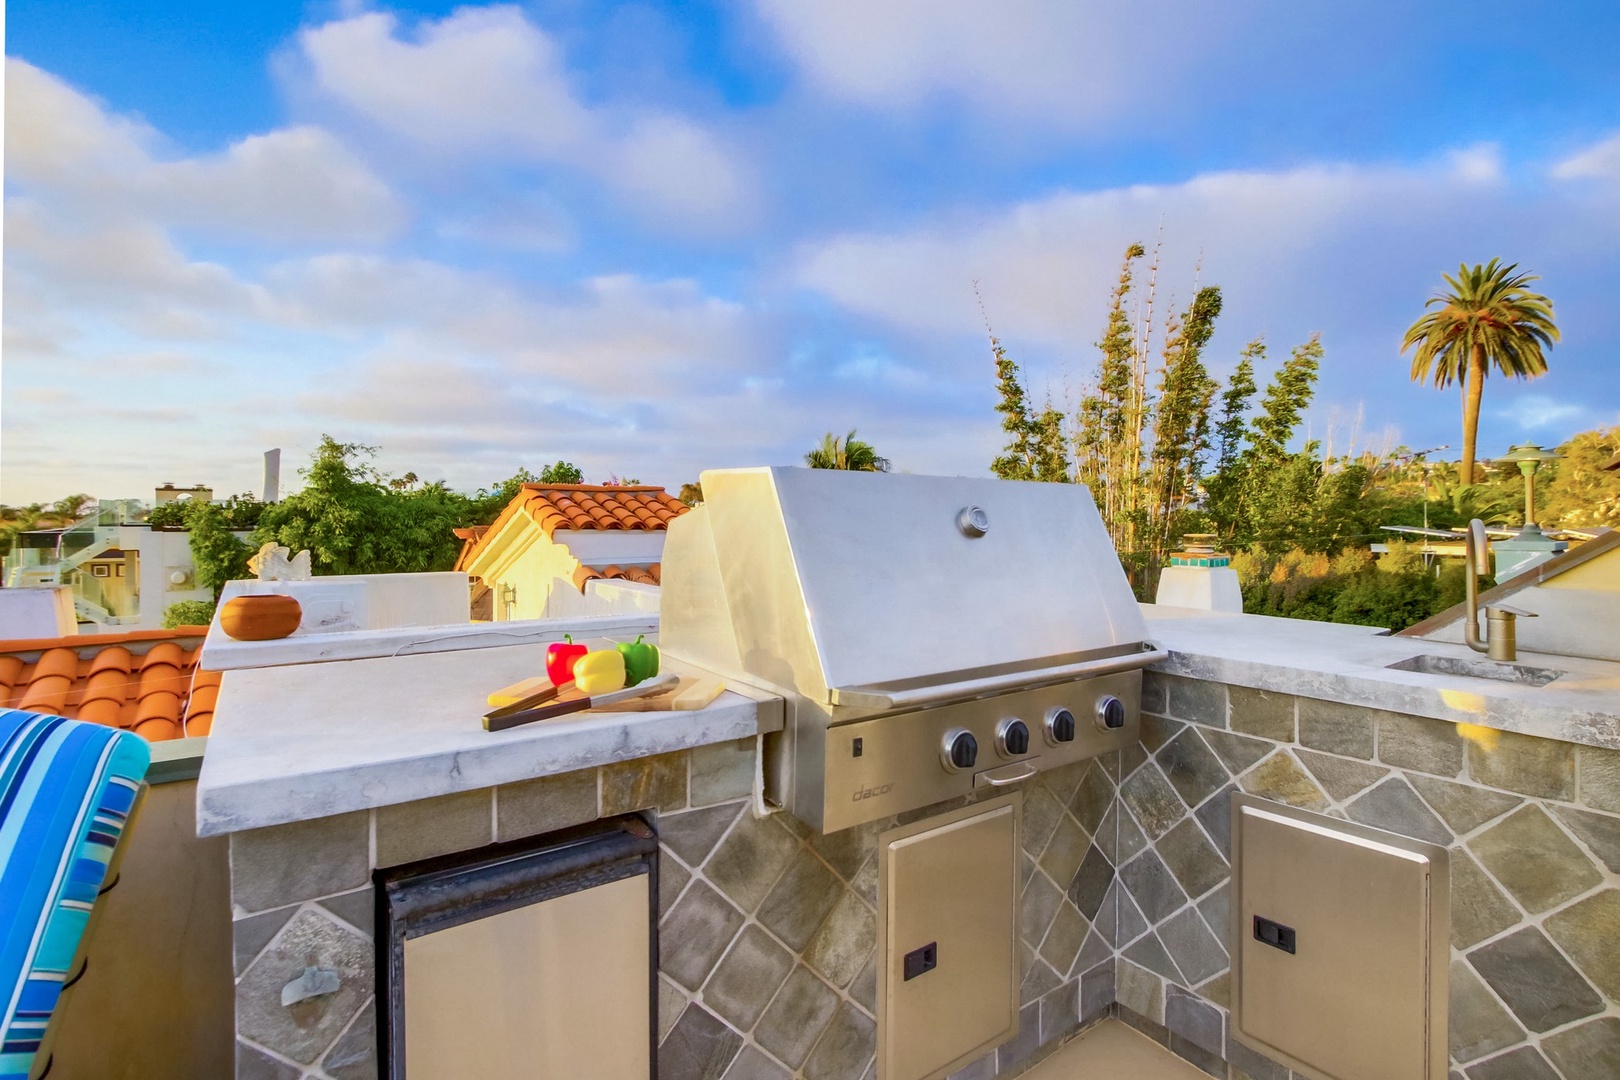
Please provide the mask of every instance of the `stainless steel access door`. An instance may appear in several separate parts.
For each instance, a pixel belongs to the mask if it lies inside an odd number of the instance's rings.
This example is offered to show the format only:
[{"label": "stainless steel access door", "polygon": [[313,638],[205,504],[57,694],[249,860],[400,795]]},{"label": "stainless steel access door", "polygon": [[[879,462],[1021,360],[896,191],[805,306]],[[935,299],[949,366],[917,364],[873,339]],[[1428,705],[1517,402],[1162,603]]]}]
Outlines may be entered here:
[{"label": "stainless steel access door", "polygon": [[1241,794],[1233,798],[1232,975],[1231,1033],[1240,1041],[1310,1077],[1326,1080],[1443,1080],[1447,1072],[1447,966],[1449,939],[1447,851],[1439,846]]},{"label": "stainless steel access door", "polygon": [[885,1080],[935,1080],[1018,1034],[1017,887],[1021,794],[1015,793],[887,832],[880,837],[879,918],[878,1076]]}]

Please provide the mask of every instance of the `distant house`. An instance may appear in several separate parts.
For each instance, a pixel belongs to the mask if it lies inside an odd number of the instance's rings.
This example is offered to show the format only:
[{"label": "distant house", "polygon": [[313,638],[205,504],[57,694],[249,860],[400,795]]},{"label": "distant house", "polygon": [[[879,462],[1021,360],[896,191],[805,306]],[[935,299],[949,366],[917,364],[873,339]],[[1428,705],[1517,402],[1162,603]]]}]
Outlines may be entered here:
[{"label": "distant house", "polygon": [[454,568],[473,577],[472,618],[496,621],[577,616],[639,610],[657,611],[661,556],[668,523],[689,508],[658,486],[637,486],[526,484],[490,526],[456,530],[464,545]]},{"label": "distant house", "polygon": [[[1508,579],[1479,595],[1480,607],[1501,602],[1535,614],[1539,617],[1519,620],[1515,628],[1520,651],[1586,657],[1620,661],[1620,530],[1610,530]],[[1459,604],[1400,632],[1400,636],[1451,642],[1462,642],[1466,604]]]},{"label": "distant house", "polygon": [[[188,532],[180,528],[156,528],[136,519],[142,508],[136,500],[103,500],[95,512],[68,527],[20,532],[14,549],[4,560],[4,587],[70,586],[76,618],[83,633],[160,628],[165,608],[184,600],[213,600],[213,590],[198,586]],[[212,492],[204,487],[180,489],[168,485],[155,491],[156,504],[187,498],[205,498]]]}]

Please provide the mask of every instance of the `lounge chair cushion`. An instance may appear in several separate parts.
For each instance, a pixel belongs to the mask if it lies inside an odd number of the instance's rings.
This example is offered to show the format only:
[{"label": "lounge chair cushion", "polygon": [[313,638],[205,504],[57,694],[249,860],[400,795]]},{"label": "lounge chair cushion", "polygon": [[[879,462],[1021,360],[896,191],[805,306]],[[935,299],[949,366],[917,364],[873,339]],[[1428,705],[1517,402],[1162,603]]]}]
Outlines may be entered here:
[{"label": "lounge chair cushion", "polygon": [[148,743],[137,735],[100,725],[16,710],[0,710],[0,1080],[27,1077],[74,961],[93,908],[138,797],[151,758]]}]

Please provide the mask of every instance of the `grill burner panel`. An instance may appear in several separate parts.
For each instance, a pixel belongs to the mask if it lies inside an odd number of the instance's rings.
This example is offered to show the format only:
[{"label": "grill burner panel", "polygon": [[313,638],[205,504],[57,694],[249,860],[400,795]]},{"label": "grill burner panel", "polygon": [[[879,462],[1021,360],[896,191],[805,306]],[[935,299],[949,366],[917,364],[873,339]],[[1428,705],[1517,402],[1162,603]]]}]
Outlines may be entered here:
[{"label": "grill burner panel", "polygon": [[[970,793],[975,787],[998,786],[1004,769],[1014,778],[1026,778],[1030,771],[1016,766],[1027,762],[1042,771],[1118,749],[1137,738],[1141,672],[1130,672],[1082,682],[1045,687],[943,707],[893,715],[837,726],[827,732],[825,832],[834,831]],[[1125,727],[1111,730],[1080,726],[1073,740],[1054,746],[1039,738],[1029,738],[1029,753],[1010,757],[988,750],[996,744],[998,727],[1015,718],[1034,728],[1050,712],[1066,709],[1078,716],[1094,715],[1098,701],[1110,695],[1127,704],[1131,719]],[[971,736],[978,745],[977,761],[971,767],[949,772],[940,760],[947,735],[960,731]],[[917,762],[931,762],[932,768],[917,768]],[[855,753],[855,740],[861,740],[861,753]]]}]

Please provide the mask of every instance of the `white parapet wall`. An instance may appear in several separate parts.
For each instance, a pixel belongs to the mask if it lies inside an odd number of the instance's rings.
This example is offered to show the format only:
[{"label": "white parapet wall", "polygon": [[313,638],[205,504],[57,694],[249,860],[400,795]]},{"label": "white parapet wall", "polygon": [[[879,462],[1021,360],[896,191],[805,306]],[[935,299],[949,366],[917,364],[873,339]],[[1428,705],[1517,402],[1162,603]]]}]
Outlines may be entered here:
[{"label": "white parapet wall", "polygon": [[571,581],[557,579],[550,591],[544,617],[548,619],[638,614],[658,615],[661,588],[654,585],[615,579],[596,579],[586,582],[583,592],[573,586]]},{"label": "white parapet wall", "polygon": [[73,635],[77,633],[77,623],[71,587],[64,585],[0,588],[0,640],[40,639]]}]

